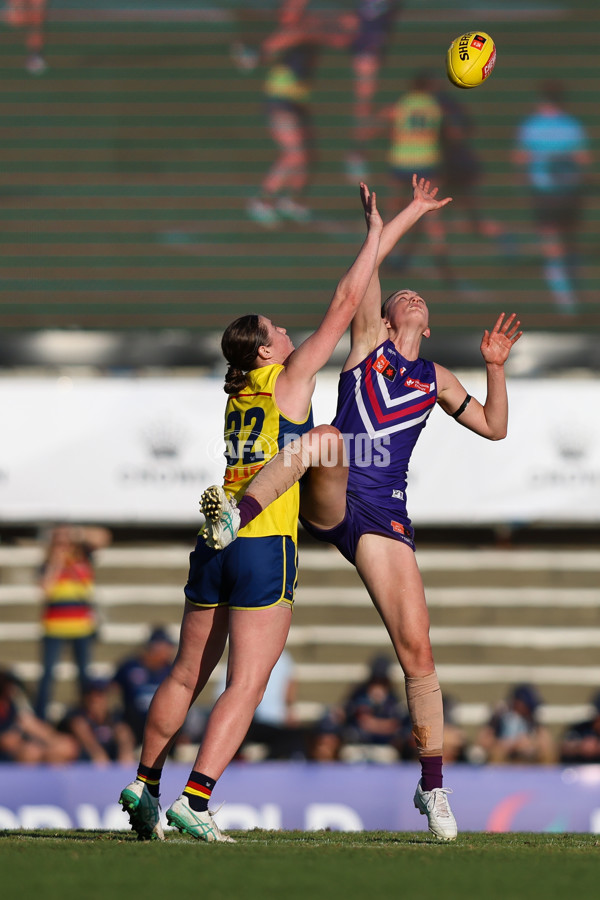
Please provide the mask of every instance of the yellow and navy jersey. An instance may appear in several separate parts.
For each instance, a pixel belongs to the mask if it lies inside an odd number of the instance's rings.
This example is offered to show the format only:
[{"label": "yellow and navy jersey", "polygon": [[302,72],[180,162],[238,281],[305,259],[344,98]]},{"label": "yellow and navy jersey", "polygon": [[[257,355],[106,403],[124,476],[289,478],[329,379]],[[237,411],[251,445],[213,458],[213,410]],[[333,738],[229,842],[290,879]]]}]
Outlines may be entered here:
[{"label": "yellow and navy jersey", "polygon": [[[247,376],[247,386],[238,394],[230,396],[226,406],[224,431],[227,465],[224,482],[225,492],[239,500],[263,465],[276,455],[283,446],[295,437],[303,434],[313,427],[312,407],[308,412],[306,419],[300,422],[293,421],[285,416],[278,407],[275,398],[275,383],[285,366],[276,363],[250,371]],[[299,485],[295,484],[292,488],[280,496],[239,532],[240,537],[261,537],[275,535],[288,535],[297,540],[297,523],[299,508]]]},{"label": "yellow and navy jersey", "polygon": [[403,96],[395,106],[392,124],[392,140],[389,158],[392,165],[396,168],[419,172],[421,169],[434,168],[441,163],[441,134],[443,114],[441,105],[434,96],[425,92],[416,91]]}]

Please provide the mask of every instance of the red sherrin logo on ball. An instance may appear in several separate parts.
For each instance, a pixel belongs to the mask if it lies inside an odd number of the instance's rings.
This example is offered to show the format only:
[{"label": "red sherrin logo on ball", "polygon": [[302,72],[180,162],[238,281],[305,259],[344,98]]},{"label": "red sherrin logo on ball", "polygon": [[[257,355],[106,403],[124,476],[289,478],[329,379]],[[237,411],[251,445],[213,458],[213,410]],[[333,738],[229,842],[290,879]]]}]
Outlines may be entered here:
[{"label": "red sherrin logo on ball", "polygon": [[476,34],[471,42],[471,46],[478,50],[482,49],[486,41],[485,37]]}]

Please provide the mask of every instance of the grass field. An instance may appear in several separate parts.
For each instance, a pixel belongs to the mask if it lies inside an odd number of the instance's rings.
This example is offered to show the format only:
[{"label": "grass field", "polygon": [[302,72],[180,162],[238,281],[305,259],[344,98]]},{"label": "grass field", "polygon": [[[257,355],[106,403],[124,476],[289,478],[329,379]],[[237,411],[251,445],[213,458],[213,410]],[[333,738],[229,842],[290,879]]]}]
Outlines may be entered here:
[{"label": "grass field", "polygon": [[478,898],[512,900],[523,898],[563,899],[576,892],[579,898],[598,897],[600,838],[592,834],[464,833],[452,844],[441,844],[424,834],[381,832],[344,833],[336,832],[236,832],[237,845],[201,845],[190,839],[170,836],[164,844],[136,842],[130,834],[82,831],[60,832],[5,831],[0,833],[0,866],[3,876],[3,897],[54,900],[184,896],[185,892],[208,900],[275,898],[290,900],[309,898],[417,897],[421,900]]}]

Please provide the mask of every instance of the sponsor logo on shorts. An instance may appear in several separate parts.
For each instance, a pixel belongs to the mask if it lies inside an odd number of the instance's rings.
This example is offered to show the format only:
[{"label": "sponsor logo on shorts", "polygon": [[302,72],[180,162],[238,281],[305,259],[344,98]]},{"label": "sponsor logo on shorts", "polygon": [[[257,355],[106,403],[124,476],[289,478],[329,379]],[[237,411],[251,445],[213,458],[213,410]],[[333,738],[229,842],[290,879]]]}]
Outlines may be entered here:
[{"label": "sponsor logo on shorts", "polygon": [[496,50],[495,48],[487,63],[483,68],[482,73],[482,77],[484,81],[488,76],[489,76],[493,69],[495,65],[496,59]]},{"label": "sponsor logo on shorts", "polygon": [[403,500],[404,498],[404,494],[402,490],[397,489],[393,489],[392,492],[392,498]]},{"label": "sponsor logo on shorts", "polygon": [[405,526],[398,522],[391,519],[391,526],[394,532],[399,534],[406,535],[407,533]]},{"label": "sponsor logo on shorts", "polygon": [[471,46],[476,49],[481,50],[486,42],[486,38],[476,34],[471,42]]},{"label": "sponsor logo on shorts", "polygon": [[431,385],[420,381],[416,379],[412,378],[407,378],[404,383],[406,387],[413,388],[422,392],[429,393],[431,389]]}]

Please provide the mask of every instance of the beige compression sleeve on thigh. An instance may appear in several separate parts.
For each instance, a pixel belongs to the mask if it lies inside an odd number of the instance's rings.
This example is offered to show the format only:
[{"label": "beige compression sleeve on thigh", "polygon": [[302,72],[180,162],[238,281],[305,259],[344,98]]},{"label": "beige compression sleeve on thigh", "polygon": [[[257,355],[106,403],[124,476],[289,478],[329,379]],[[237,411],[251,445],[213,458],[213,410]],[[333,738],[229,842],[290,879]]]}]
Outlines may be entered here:
[{"label": "beige compression sleeve on thigh", "polygon": [[419,756],[441,756],[443,745],[443,709],[441,692],[436,672],[420,677],[405,677],[405,684],[408,708],[412,724],[412,732],[416,742]]}]

